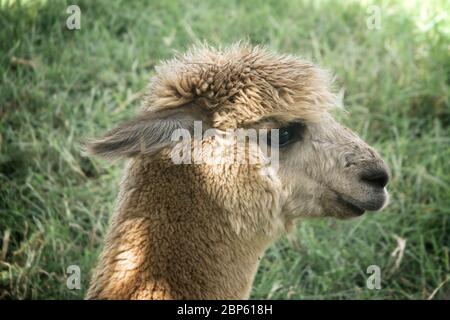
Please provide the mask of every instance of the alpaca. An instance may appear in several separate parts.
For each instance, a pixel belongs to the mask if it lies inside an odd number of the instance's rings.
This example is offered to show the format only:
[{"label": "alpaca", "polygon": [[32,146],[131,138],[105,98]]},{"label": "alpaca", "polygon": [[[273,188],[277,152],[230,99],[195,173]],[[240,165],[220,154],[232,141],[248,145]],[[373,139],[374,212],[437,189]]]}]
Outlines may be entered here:
[{"label": "alpaca", "polygon": [[[295,56],[275,54],[264,48],[243,44],[236,44],[223,51],[203,45],[159,65],[150,84],[139,115],[98,139],[89,141],[86,148],[88,154],[111,158],[129,158],[102,253],[90,283],[86,299],[245,299],[249,297],[254,277],[260,260],[268,246],[277,238],[289,231],[298,218],[333,217],[341,219],[360,216],[366,211],[380,211],[387,203],[388,168],[379,155],[353,132],[337,123],[329,111],[338,104],[331,91],[330,76],[320,68]],[[179,164],[173,161],[173,150],[181,143],[172,139],[176,130],[193,133],[196,121],[202,124],[202,132],[211,129],[226,136],[229,129],[274,130],[274,137],[264,140],[247,139],[240,150],[247,150],[243,161],[210,163],[200,162]],[[196,146],[214,146],[213,151],[224,142],[221,138],[207,136],[200,141],[194,137],[181,154]],[[264,146],[275,145],[278,153],[278,168],[270,167],[262,150]],[[219,158],[224,154],[217,152],[213,156]],[[248,162],[256,156],[260,156],[257,161]]]}]

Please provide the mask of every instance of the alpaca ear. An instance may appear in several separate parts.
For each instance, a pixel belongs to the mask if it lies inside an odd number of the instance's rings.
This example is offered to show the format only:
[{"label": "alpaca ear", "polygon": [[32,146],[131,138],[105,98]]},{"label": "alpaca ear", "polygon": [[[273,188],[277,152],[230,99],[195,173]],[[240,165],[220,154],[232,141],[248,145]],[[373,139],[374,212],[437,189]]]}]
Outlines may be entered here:
[{"label": "alpaca ear", "polygon": [[208,125],[204,125],[207,120],[206,116],[202,110],[195,106],[189,105],[185,105],[174,109],[161,110],[154,112],[145,111],[139,115],[107,133],[102,138],[90,140],[87,142],[85,150],[88,155],[100,156],[108,158],[133,157],[139,154],[153,154],[175,142],[171,140],[172,134],[176,129],[186,129],[192,134],[194,126],[194,121],[202,121],[203,130],[207,129]]}]

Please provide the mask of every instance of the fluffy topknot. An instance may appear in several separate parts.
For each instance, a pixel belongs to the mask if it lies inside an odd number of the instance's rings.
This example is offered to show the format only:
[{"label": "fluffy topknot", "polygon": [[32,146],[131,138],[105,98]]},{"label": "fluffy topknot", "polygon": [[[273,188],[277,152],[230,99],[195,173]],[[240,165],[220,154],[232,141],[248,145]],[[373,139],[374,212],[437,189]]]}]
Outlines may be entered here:
[{"label": "fluffy topknot", "polygon": [[314,121],[329,108],[336,105],[336,100],[330,89],[331,82],[328,73],[314,65],[295,56],[275,54],[264,48],[243,43],[236,43],[224,51],[205,45],[194,47],[185,54],[180,54],[156,67],[156,74],[152,80],[144,102],[144,111],[155,111],[167,108],[174,108],[194,103],[207,111],[211,114],[213,127],[231,128],[257,121],[266,116],[277,115],[286,119],[301,119],[305,121]]}]

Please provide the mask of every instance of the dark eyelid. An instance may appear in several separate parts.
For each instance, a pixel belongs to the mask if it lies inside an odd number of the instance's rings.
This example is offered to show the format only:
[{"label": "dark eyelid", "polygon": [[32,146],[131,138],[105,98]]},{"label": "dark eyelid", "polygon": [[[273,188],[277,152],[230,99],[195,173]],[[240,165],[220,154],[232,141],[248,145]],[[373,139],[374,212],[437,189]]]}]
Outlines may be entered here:
[{"label": "dark eyelid", "polygon": [[[306,125],[302,122],[297,121],[299,122],[292,122],[283,126],[279,126],[280,133],[281,135],[281,131],[288,131],[290,135],[289,140],[288,140],[281,142],[280,140],[280,147],[284,147],[302,139],[304,131],[306,127]],[[270,137],[269,135],[269,139],[270,141]]]},{"label": "dark eyelid", "polygon": [[305,123],[303,122],[297,121],[299,122],[294,122],[289,124],[288,126],[284,127],[285,128],[289,130],[294,130],[296,135],[302,135],[306,127]]}]

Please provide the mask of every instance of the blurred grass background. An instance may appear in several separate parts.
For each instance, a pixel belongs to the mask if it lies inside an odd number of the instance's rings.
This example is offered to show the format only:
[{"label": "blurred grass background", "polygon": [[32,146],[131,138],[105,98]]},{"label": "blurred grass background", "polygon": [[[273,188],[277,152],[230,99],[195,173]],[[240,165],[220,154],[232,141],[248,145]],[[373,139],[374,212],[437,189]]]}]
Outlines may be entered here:
[{"label": "blurred grass background", "polygon": [[[0,0],[0,299],[56,298],[73,299],[83,298],[92,268],[99,253],[116,194],[123,163],[113,165],[104,161],[82,158],[77,145],[83,137],[96,135],[131,115],[139,107],[139,96],[149,79],[157,62],[189,47],[193,42],[205,40],[215,45],[225,45],[244,38],[255,44],[264,44],[276,51],[298,54],[336,73],[337,85],[349,112],[338,117],[380,151],[391,167],[393,178],[389,187],[392,199],[387,211],[348,221],[322,220],[302,222],[294,232],[271,247],[262,261],[252,292],[252,298],[367,299],[450,299],[450,115],[449,94],[450,72],[450,2],[446,1],[245,1],[11,1]],[[66,267],[79,264],[82,272],[82,290],[69,290],[66,286]],[[65,27],[68,4],[78,4],[81,9],[81,30],[71,31]],[[367,267],[374,264],[380,266],[382,273],[381,290],[366,289]],[[374,4],[381,9],[381,29],[370,30],[365,23]]]}]

